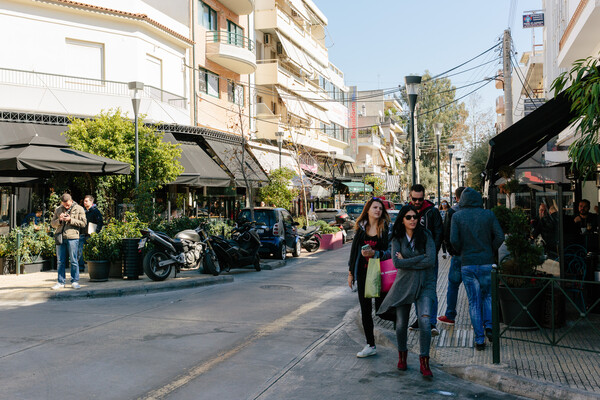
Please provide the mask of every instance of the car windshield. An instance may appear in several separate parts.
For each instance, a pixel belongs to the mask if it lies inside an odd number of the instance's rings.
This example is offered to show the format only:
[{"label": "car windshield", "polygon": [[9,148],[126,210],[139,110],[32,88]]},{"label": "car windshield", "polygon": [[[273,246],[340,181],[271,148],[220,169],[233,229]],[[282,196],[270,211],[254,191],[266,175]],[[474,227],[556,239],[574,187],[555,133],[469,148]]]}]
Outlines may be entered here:
[{"label": "car windshield", "polygon": [[359,214],[362,212],[364,205],[360,204],[355,204],[357,205],[346,205],[345,207],[348,213],[355,214]]},{"label": "car windshield", "polygon": [[336,216],[339,212],[338,210],[322,209],[323,210],[316,209],[315,212],[317,219],[322,220],[334,220]]},{"label": "car windshield", "polygon": [[[254,219],[257,223],[261,223],[270,226],[274,225],[277,221],[276,217],[275,210],[265,210],[255,209],[254,214],[255,218]],[[250,214],[250,210],[242,210],[237,218],[245,218],[249,221],[251,221]]]}]

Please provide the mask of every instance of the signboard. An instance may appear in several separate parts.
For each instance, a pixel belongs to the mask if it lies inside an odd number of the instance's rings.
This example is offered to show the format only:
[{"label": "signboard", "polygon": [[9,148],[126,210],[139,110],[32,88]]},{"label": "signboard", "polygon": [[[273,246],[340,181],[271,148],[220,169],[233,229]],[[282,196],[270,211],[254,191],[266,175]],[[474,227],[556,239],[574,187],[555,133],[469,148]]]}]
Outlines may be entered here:
[{"label": "signboard", "polygon": [[543,27],[544,25],[544,13],[532,13],[528,14],[524,14],[523,17],[523,28],[528,28]]},{"label": "signboard", "polygon": [[350,130],[349,141],[350,146],[346,154],[350,156],[356,160],[358,153],[358,125],[357,102],[357,86],[350,86],[350,97],[348,117],[349,117],[348,125]]}]

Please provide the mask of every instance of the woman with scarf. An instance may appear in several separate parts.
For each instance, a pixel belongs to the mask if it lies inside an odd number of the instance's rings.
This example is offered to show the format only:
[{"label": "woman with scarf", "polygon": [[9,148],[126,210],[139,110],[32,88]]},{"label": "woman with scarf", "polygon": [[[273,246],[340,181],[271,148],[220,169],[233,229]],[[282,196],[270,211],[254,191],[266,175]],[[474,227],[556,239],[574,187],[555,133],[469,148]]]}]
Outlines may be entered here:
[{"label": "woman with scarf", "polygon": [[407,369],[407,334],[411,305],[415,302],[420,313],[417,317],[419,321],[419,326],[424,328],[419,329],[420,357],[420,371],[424,377],[433,377],[429,364],[429,355],[431,335],[429,320],[436,292],[435,263],[436,249],[432,234],[418,222],[418,211],[413,205],[407,205],[400,210],[391,234],[391,255],[394,265],[398,269],[396,277],[392,286],[377,312],[380,316],[395,308],[396,318],[396,333],[399,356],[398,369],[403,371]]},{"label": "woman with scarf", "polygon": [[[382,261],[391,257],[388,248],[388,234],[389,216],[381,199],[374,197],[366,203],[361,214],[357,220],[355,227],[356,233],[353,239],[349,261],[348,285],[352,288],[355,281],[356,283],[362,317],[362,322],[367,344],[356,356],[360,358],[376,355],[376,349],[373,330],[374,326],[372,316],[372,298],[364,298],[366,277],[369,258],[378,258]],[[375,298],[376,310],[381,303],[382,298]]]}]

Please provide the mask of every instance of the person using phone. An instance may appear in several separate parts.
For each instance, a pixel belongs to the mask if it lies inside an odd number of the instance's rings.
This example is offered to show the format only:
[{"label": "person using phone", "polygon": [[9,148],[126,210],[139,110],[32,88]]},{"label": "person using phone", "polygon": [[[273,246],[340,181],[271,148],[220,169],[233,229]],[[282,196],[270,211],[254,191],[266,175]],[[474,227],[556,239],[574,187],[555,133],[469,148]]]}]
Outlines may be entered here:
[{"label": "person using phone", "polygon": [[[381,199],[374,197],[366,203],[360,216],[356,221],[355,228],[356,233],[353,240],[348,265],[349,269],[348,284],[351,289],[356,281],[359,302],[362,316],[362,323],[367,344],[356,356],[360,358],[371,356],[377,354],[373,331],[374,327],[372,316],[372,299],[364,297],[368,262],[370,258],[379,258],[383,260],[391,258],[388,248],[388,234],[389,216]],[[375,302],[377,309],[381,303],[382,298],[376,298]]]}]

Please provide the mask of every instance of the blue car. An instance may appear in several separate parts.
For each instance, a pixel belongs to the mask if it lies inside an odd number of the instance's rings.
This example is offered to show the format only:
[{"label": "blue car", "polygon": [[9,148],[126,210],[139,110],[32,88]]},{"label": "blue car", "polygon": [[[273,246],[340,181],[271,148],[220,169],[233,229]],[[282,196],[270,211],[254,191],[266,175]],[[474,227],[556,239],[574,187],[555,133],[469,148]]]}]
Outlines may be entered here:
[{"label": "blue car", "polygon": [[[259,225],[265,225],[266,229],[259,228],[256,232],[260,235],[261,246],[259,250],[261,257],[265,255],[272,255],[281,260],[285,260],[289,252],[295,257],[299,257],[301,250],[301,242],[298,236],[297,227],[299,224],[293,221],[292,215],[285,208],[262,207],[258,207],[254,209],[254,221]],[[241,210],[238,215],[238,219],[243,218],[252,221],[249,207]]]}]

